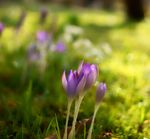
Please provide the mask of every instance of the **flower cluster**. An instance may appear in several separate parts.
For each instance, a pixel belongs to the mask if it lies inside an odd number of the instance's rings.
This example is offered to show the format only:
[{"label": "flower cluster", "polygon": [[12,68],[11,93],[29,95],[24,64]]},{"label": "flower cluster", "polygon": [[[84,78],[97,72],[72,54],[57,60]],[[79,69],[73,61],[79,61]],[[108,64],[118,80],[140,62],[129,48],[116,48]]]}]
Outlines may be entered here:
[{"label": "flower cluster", "polygon": [[43,67],[43,70],[41,71],[44,71],[47,64],[47,58],[48,54],[52,53],[50,52],[64,53],[66,49],[66,47],[62,41],[59,41],[55,44],[57,45],[52,45],[52,34],[49,33],[45,31],[37,31],[35,38],[36,36],[36,42],[30,45],[29,46],[27,50],[27,56],[29,63],[33,63],[32,62],[39,64],[38,66]]},{"label": "flower cluster", "polygon": [[70,96],[76,96],[77,94],[82,95],[78,93],[83,92],[91,87],[95,82],[97,78],[98,73],[98,69],[96,65],[92,64],[91,66],[89,63],[86,63],[86,64],[82,62],[79,67],[77,71],[76,70],[74,71],[70,70],[68,77],[68,79],[66,79],[66,75],[64,71],[62,78],[62,82],[63,86],[66,91],[69,97]]},{"label": "flower cluster", "polygon": [[[86,91],[92,87],[96,81],[98,76],[98,68],[95,64],[91,64],[82,62],[81,63],[78,68],[78,70],[72,71],[71,69],[67,77],[66,78],[66,74],[65,70],[62,76],[62,84],[67,94],[68,98],[68,111],[66,121],[66,123],[64,137],[62,138],[67,139],[67,129],[69,116],[71,104],[72,104],[73,100],[75,100],[75,107],[73,123],[72,124],[72,128],[69,134],[68,138],[71,139],[75,137],[75,126],[77,119],[78,114],[80,106],[81,103],[86,93],[84,92]],[[96,95],[96,101],[94,113],[92,122],[91,126],[89,130],[88,139],[91,139],[91,137],[94,121],[96,113],[99,107],[99,104],[104,96],[104,95],[106,91],[106,84],[101,82],[97,88]]]}]

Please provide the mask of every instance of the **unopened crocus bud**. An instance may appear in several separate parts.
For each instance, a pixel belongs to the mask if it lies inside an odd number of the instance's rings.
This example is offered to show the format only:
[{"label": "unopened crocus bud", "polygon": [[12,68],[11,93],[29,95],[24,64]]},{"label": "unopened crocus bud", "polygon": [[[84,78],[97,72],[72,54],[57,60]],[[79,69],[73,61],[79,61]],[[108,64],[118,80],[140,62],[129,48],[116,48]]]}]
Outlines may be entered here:
[{"label": "unopened crocus bud", "polygon": [[103,98],[106,92],[107,88],[105,83],[100,83],[98,87],[97,86],[96,97],[96,102],[99,103]]},{"label": "unopened crocus bud", "polygon": [[103,98],[106,92],[107,88],[106,89],[106,84],[104,83],[100,83],[98,87],[97,86],[96,97],[96,103],[93,116],[90,128],[89,127],[89,131],[88,134],[87,139],[91,139],[92,137],[92,132],[93,128],[96,115],[100,105],[99,104]]},{"label": "unopened crocus bud", "polygon": [[56,52],[63,53],[64,52],[66,48],[63,42],[59,41],[56,45],[55,50]]},{"label": "unopened crocus bud", "polygon": [[38,31],[36,35],[37,40],[41,43],[43,43],[47,41],[48,41],[49,37],[48,33],[44,31]]},{"label": "unopened crocus bud", "polygon": [[86,81],[86,78],[84,73],[80,74],[76,71],[74,71],[70,70],[68,77],[67,79],[66,76],[65,70],[62,76],[62,84],[65,90],[66,91],[69,98],[74,98],[79,92],[83,91]]},{"label": "unopened crocus bud", "polygon": [[0,33],[1,35],[4,29],[4,27],[3,23],[0,22]]},{"label": "unopened crocus bud", "polygon": [[86,90],[90,88],[95,82],[97,78],[98,74],[98,69],[96,65],[95,64],[83,63],[83,62],[79,65],[78,72],[80,73],[84,73],[86,77],[86,83],[84,89]]}]

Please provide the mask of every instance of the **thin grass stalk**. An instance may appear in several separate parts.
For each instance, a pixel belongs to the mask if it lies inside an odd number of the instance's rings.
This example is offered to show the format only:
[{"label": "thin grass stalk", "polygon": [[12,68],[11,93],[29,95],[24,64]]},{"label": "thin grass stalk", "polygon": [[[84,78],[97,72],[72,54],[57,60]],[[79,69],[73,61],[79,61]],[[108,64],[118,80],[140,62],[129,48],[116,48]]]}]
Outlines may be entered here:
[{"label": "thin grass stalk", "polygon": [[94,113],[93,116],[90,128],[88,134],[87,139],[93,139],[91,138],[92,136],[92,132],[93,128],[96,115],[99,108],[99,105],[95,105]]},{"label": "thin grass stalk", "polygon": [[76,100],[75,105],[74,117],[72,127],[69,135],[69,139],[74,139],[75,137],[75,127],[78,115],[80,106],[82,101],[84,97],[84,95],[80,96],[78,96],[80,97]]},{"label": "thin grass stalk", "polygon": [[67,134],[68,124],[70,112],[71,107],[73,100],[71,99],[72,100],[68,100],[67,113],[66,122],[65,126],[65,130],[64,134],[63,139],[67,139]]}]

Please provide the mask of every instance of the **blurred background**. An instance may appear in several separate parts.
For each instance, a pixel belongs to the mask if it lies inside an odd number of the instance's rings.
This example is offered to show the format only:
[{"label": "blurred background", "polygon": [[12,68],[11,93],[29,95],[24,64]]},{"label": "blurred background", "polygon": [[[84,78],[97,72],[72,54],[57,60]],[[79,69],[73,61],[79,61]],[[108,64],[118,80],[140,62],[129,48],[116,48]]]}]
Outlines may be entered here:
[{"label": "blurred background", "polygon": [[[97,83],[102,81],[107,83],[108,90],[99,110],[96,119],[93,135],[93,139],[101,138],[134,139],[141,138],[146,139],[150,138],[150,100],[150,38],[150,0],[12,0],[0,0],[0,139],[32,139],[51,138],[63,133],[65,123],[67,104],[67,96],[61,84],[61,77],[64,70],[68,73],[70,69],[76,69],[81,61],[98,64],[99,70],[99,75]],[[81,106],[78,121],[92,117],[95,101],[96,84],[87,93]],[[86,134],[89,127],[88,123],[81,122],[82,129],[78,131],[77,138],[80,139],[86,138]],[[69,124],[71,126],[73,115],[73,108],[72,106]]]}]

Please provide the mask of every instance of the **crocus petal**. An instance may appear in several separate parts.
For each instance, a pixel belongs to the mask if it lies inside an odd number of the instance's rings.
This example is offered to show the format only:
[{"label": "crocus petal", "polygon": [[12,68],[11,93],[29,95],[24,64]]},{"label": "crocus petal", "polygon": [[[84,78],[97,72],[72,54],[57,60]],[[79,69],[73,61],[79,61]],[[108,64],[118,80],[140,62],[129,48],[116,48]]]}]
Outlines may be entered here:
[{"label": "crocus petal", "polygon": [[98,67],[96,65],[92,64],[91,67],[91,69],[96,71],[97,75],[98,73]]},{"label": "crocus petal", "polygon": [[80,80],[77,86],[76,91],[77,92],[83,92],[86,82],[86,77],[83,73],[83,75]]},{"label": "crocus petal", "polygon": [[85,63],[87,64],[84,64],[82,71],[83,72],[87,75],[90,73],[91,69],[91,65],[89,63]]},{"label": "crocus petal", "polygon": [[97,78],[98,74],[98,69],[96,65],[91,65],[91,71],[93,74],[93,81],[95,82]]},{"label": "crocus petal", "polygon": [[62,84],[65,90],[67,90],[67,83],[66,74],[64,70],[62,77]]},{"label": "crocus petal", "polygon": [[97,72],[96,68],[91,68],[91,70],[89,74],[87,75],[87,79],[86,83],[85,88],[86,89],[90,88],[95,82],[97,78]]},{"label": "crocus petal", "polygon": [[68,96],[72,97],[76,95],[76,90],[77,78],[76,80],[74,73],[73,75],[72,69],[69,74],[68,79],[67,90]]},{"label": "crocus petal", "polygon": [[90,73],[87,77],[86,81],[85,90],[91,87],[93,84],[95,80],[95,74],[92,72],[90,72]]},{"label": "crocus petal", "polygon": [[79,65],[78,70],[77,70],[79,74],[82,72],[82,68],[83,68],[84,61],[82,61]]}]

